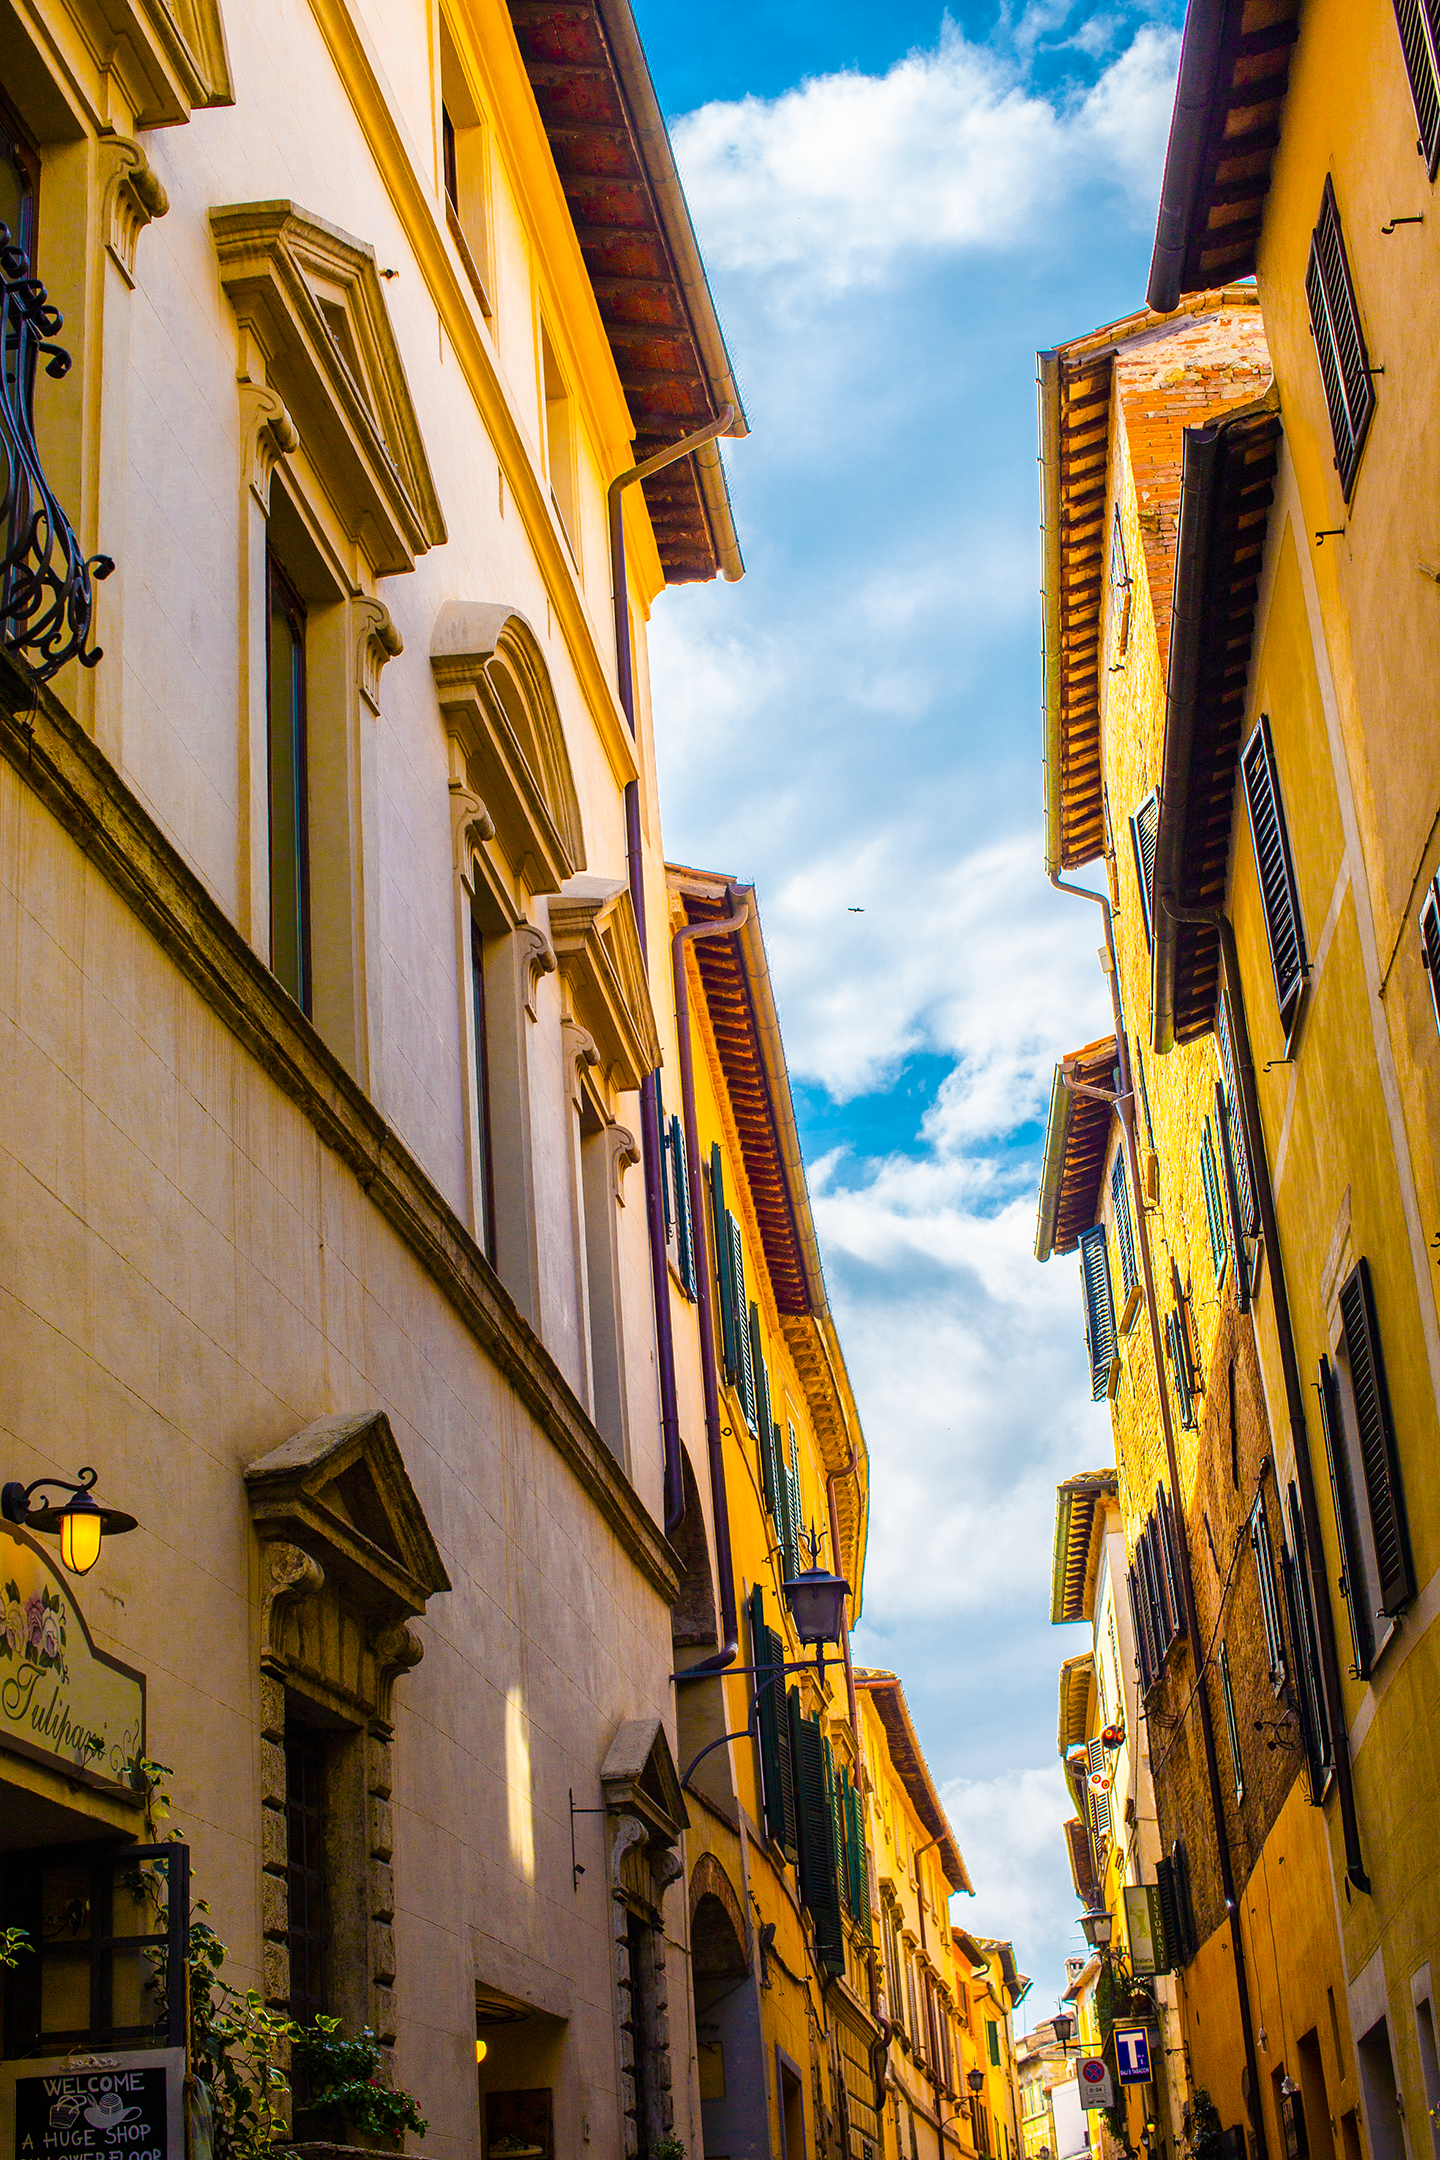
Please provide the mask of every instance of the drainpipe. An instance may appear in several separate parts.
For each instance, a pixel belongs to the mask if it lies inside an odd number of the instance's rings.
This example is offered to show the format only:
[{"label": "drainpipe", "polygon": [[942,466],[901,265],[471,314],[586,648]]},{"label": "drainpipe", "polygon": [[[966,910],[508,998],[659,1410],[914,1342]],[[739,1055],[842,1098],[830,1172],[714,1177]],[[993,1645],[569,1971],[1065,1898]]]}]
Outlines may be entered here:
[{"label": "drainpipe", "polygon": [[[641,1087],[641,1142],[654,1308],[664,1467],[664,1527],[667,1538],[676,1534],[685,1512],[662,1187],[658,1095],[655,1074],[645,1074]],[[624,550],[622,497],[624,490],[715,439],[731,425],[736,408],[728,403],[717,419],[612,479],[607,492],[618,694],[633,739],[636,735],[634,676]],[[627,783],[624,798],[628,879],[642,955],[648,960],[638,779]]]},{"label": "drainpipe", "polygon": [[1232,1018],[1242,1122],[1253,1177],[1270,1280],[1306,1544],[1314,1558],[1311,1579],[1320,1568],[1314,1602],[1320,1642],[1322,1674],[1335,1758],[1334,1764],[1345,1846],[1347,1883],[1365,1894],[1372,1889],[1363,1865],[1333,1615],[1323,1571],[1323,1545],[1300,1375],[1257,1091],[1233,926],[1221,909],[1185,910],[1166,892],[1161,902],[1173,920],[1215,928],[1221,945],[1223,986]]},{"label": "drainpipe", "polygon": [[738,1621],[723,1454],[721,1410],[715,1352],[714,1299],[699,1150],[685,949],[688,942],[735,933],[749,917],[751,900],[729,887],[729,913],[720,920],[681,926],[672,938],[672,966],[694,1255],[708,1460],[711,1484],[723,1643],[719,1651],[686,1672],[689,1678],[733,1665],[738,1653]]},{"label": "drainpipe", "polygon": [[1173,1496],[1177,1552],[1188,1634],[1196,1670],[1195,1698],[1199,1709],[1211,1817],[1231,1942],[1237,1998],[1250,2090],[1249,2110],[1258,2160],[1268,2160],[1260,2096],[1260,2076],[1248,1987],[1247,1968],[1223,1799],[1191,1567],[1188,1533],[1179,1503],[1181,1486],[1149,1237],[1147,1212],[1143,1203],[1134,1115],[1134,1092],[1121,999],[1110,902],[1106,896],[1062,880],[1056,867],[1047,872],[1054,889],[1090,900],[1102,908],[1121,1087],[1114,1101],[1121,1123],[1128,1169],[1136,1199],[1137,1232],[1170,1488]]}]

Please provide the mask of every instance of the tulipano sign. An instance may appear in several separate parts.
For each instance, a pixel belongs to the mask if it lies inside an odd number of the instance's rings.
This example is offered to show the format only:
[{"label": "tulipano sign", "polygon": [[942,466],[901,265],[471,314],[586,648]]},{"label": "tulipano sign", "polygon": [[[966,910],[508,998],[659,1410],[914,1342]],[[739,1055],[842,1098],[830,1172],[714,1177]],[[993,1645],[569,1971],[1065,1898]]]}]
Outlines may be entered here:
[{"label": "tulipano sign", "polygon": [[145,1688],[143,1676],[97,1649],[63,1575],[31,1538],[6,1526],[0,1538],[0,1748],[64,1768],[67,1778],[109,1788],[131,1789],[134,1764],[145,1752]]}]

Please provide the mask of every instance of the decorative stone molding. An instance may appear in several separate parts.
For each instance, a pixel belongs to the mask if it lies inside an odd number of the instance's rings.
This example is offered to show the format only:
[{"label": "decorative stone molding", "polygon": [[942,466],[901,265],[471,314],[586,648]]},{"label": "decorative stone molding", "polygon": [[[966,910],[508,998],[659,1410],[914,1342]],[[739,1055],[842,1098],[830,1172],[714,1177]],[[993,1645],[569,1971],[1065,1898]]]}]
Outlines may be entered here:
[{"label": "decorative stone molding", "polygon": [[78,36],[68,63],[83,82],[85,55],[94,71],[88,85],[89,100],[98,114],[114,107],[115,88],[104,80],[113,70],[124,85],[122,96],[133,102],[136,128],[143,130],[188,121],[194,109],[235,103],[219,0],[62,0],[61,13],[68,16]]},{"label": "decorative stone molding", "polygon": [[577,1110],[583,1105],[582,1070],[593,1069],[600,1065],[600,1054],[593,1039],[585,1029],[573,1021],[564,1020],[561,1028],[562,1056],[571,1101]]},{"label": "decorative stone molding", "polygon": [[601,1784],[611,1825],[610,1867],[619,2037],[619,2069],[625,2160],[639,2160],[638,2122],[643,2111],[657,2136],[669,2135],[674,2121],[663,1900],[666,1889],[683,1876],[683,1865],[674,1848],[689,1819],[663,1725],[657,1718],[627,1721],[619,1728],[601,1772]]},{"label": "decorative stone molding", "polygon": [[262,1639],[267,1654],[280,1655],[278,1635],[288,1605],[319,1594],[324,1586],[324,1571],[313,1558],[298,1547],[277,1541],[267,1546],[265,1583],[262,1593]]},{"label": "decorative stone molding", "polygon": [[292,419],[279,396],[267,384],[241,376],[239,386],[241,418],[240,441],[241,479],[268,517],[271,475],[281,458],[298,450],[300,438]]},{"label": "decorative stone molding", "polygon": [[267,374],[296,417],[311,461],[318,467],[353,540],[361,546],[377,576],[413,570],[417,556],[446,540],[446,527],[371,248],[286,200],[214,208],[209,217],[222,279],[242,332],[255,337],[267,356]]},{"label": "decorative stone molding", "polygon": [[517,930],[520,964],[523,971],[525,1011],[532,1022],[538,1020],[538,985],[542,976],[555,972],[557,967],[556,955],[543,931],[533,924],[523,922]]},{"label": "decorative stone molding", "polygon": [[631,898],[625,881],[578,875],[549,906],[551,935],[576,1019],[591,1032],[601,1053],[610,1085],[619,1093],[638,1089],[644,1076],[661,1065],[661,1050]]},{"label": "decorative stone molding", "polygon": [[361,695],[371,712],[378,715],[380,708],[380,674],[389,660],[398,656],[404,649],[403,639],[388,610],[378,599],[366,596],[355,603],[355,614],[360,626],[359,647],[359,684]]},{"label": "decorative stone molding", "polygon": [[129,288],[135,284],[135,256],[139,235],[152,220],[168,214],[169,196],[140,144],[131,139],[114,135],[98,139],[97,153],[103,177],[102,213],[107,249]]},{"label": "decorative stone molding", "polygon": [[461,744],[472,783],[494,823],[497,842],[530,893],[555,892],[585,864],[583,830],[572,769],[543,651],[524,617],[506,603],[450,602],[440,610],[432,637],[431,666],[446,727]]},{"label": "decorative stone molding", "polygon": [[641,1162],[639,1146],[633,1134],[623,1127],[613,1125],[607,1128],[604,1138],[610,1155],[610,1180],[615,1201],[620,1206],[624,1205],[623,1183],[626,1170]]}]

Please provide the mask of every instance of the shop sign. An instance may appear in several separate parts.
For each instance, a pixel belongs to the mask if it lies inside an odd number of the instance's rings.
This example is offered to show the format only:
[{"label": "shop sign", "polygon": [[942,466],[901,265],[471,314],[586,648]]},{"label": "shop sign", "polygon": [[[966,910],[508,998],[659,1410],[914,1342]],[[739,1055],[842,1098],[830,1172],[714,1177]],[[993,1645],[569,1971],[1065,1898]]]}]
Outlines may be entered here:
[{"label": "shop sign", "polygon": [[77,2054],[50,2060],[19,2060],[0,2064],[0,2111],[3,2115],[3,2149],[7,2160],[184,2160],[182,2109],[185,2075],[185,2050],[175,2048],[96,2055]]},{"label": "shop sign", "polygon": [[143,1676],[96,1649],[64,1576],[27,1536],[12,1530],[0,1538],[0,1747],[46,1762],[62,1763],[67,1777],[104,1787],[131,1786],[131,1765],[145,1750],[145,1689]]},{"label": "shop sign", "polygon": [[1164,1940],[1157,1887],[1151,1885],[1134,1885],[1123,1888],[1126,1927],[1132,1971],[1137,1978],[1151,1977],[1169,1970],[1164,1955]]},{"label": "shop sign", "polygon": [[1110,2069],[1102,2057],[1090,2057],[1080,2059],[1078,2066],[1078,2079],[1082,2108],[1086,2111],[1113,2107],[1114,2093]]},{"label": "shop sign", "polygon": [[1122,2085],[1149,2082],[1152,2076],[1149,2030],[1143,2026],[1127,2028],[1117,2026],[1113,2031],[1120,2081]]}]

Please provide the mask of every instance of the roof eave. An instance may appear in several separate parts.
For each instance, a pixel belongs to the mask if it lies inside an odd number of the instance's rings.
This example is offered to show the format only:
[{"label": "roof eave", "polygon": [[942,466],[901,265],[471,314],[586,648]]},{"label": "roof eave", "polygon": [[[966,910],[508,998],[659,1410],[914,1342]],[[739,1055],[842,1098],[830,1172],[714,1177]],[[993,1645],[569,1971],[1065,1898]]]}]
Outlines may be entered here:
[{"label": "roof eave", "polygon": [[1191,0],[1185,22],[1179,72],[1166,156],[1147,296],[1148,305],[1160,315],[1177,309],[1183,290],[1185,261],[1196,218],[1205,154],[1215,117],[1224,29],[1232,0]]},{"label": "roof eave", "polygon": [[1050,350],[1037,354],[1042,528],[1042,592],[1043,738],[1045,850],[1047,874],[1056,874],[1063,866],[1061,814],[1061,593],[1060,490],[1060,361],[1058,351]]},{"label": "roof eave", "polygon": [[1042,1163],[1034,1254],[1038,1262],[1045,1263],[1052,1254],[1063,1178],[1066,1139],[1074,1097],[1064,1081],[1064,1066],[1057,1063],[1054,1073]]}]

